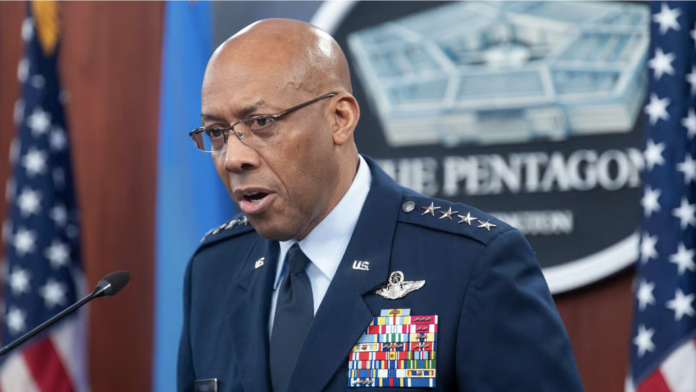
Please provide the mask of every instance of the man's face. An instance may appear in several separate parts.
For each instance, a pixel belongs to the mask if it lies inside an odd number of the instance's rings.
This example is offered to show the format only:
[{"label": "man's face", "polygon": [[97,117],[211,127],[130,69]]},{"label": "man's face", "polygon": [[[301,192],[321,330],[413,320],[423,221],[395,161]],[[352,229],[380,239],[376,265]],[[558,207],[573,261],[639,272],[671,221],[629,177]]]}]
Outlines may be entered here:
[{"label": "man's face", "polygon": [[[228,137],[226,149],[219,153],[213,153],[212,157],[218,173],[234,201],[262,237],[278,240],[301,239],[326,215],[329,202],[338,182],[338,165],[332,135],[332,98],[327,98],[276,120],[277,134],[260,144],[245,144],[231,131]],[[268,61],[264,64],[241,57],[228,56],[219,60],[207,69],[202,92],[203,125],[225,127],[240,120],[256,115],[275,114],[314,98],[302,88],[304,75],[285,66]],[[326,90],[316,96],[331,92]]]}]

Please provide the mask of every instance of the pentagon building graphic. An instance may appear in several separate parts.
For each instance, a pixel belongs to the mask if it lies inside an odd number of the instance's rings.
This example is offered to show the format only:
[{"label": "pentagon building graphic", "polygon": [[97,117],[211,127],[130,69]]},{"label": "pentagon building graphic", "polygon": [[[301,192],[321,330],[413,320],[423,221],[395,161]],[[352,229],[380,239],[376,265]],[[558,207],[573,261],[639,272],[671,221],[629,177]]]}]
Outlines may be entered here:
[{"label": "pentagon building graphic", "polygon": [[468,2],[450,4],[354,33],[349,38],[349,45],[371,105],[378,115],[388,143],[393,147],[435,144],[444,145],[514,143],[540,139],[563,140],[571,136],[627,132],[632,129],[643,102],[646,86],[645,62],[649,43],[649,9],[644,5],[610,3],[545,2]]}]

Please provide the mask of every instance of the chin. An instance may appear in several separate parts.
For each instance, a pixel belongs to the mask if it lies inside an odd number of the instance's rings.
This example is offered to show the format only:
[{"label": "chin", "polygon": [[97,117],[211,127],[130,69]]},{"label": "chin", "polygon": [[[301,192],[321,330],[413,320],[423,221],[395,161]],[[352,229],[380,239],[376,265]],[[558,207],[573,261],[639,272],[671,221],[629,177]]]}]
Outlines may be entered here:
[{"label": "chin", "polygon": [[281,241],[285,241],[290,240],[296,237],[295,231],[291,230],[286,227],[282,227],[282,225],[274,224],[271,222],[257,222],[256,220],[249,218],[250,222],[258,234],[264,238],[271,240]]}]

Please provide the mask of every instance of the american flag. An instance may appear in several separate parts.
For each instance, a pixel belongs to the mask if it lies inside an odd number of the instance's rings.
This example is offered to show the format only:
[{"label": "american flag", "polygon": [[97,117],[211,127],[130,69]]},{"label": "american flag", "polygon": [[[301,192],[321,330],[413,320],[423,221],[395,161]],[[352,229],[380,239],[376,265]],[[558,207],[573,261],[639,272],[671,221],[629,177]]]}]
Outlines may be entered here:
[{"label": "american flag", "polygon": [[[3,237],[5,248],[4,316],[2,321],[2,345],[6,345],[75,302],[84,293],[80,258],[78,213],[75,200],[72,171],[69,149],[70,145],[61,97],[65,97],[60,88],[57,68],[60,33],[59,4],[55,2],[28,2],[28,18],[23,22],[21,34],[24,41],[24,56],[19,64],[17,75],[21,84],[21,95],[15,105],[15,121],[18,133],[11,148],[10,163],[13,167],[12,176],[7,185],[6,196],[9,209],[8,219],[3,225]],[[87,391],[85,357],[84,314],[78,314],[65,319],[44,334],[33,339],[3,358],[0,368],[0,390],[6,392]]]},{"label": "american flag", "polygon": [[694,308],[696,291],[696,175],[696,2],[651,2],[651,40],[648,64],[649,89],[645,107],[646,133],[644,187],[641,202],[643,214],[640,253],[635,284],[635,311],[631,339],[631,363],[628,390],[634,388],[639,392],[696,392],[696,312]]}]

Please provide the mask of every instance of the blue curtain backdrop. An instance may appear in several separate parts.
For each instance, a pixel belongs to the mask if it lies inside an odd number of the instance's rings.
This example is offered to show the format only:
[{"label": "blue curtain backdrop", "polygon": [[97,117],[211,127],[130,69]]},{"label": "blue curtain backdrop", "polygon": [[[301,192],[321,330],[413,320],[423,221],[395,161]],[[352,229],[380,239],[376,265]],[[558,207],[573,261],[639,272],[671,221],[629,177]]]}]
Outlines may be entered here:
[{"label": "blue curtain backdrop", "polygon": [[176,390],[176,362],[179,336],[182,322],[182,289],[184,272],[187,261],[206,231],[219,225],[232,216],[234,205],[216,174],[210,155],[196,150],[187,132],[200,124],[200,92],[206,64],[212,52],[211,8],[209,2],[174,2],[165,3],[165,15],[162,62],[159,135],[156,234],[155,344],[153,358],[153,390],[157,392],[170,392]]}]

